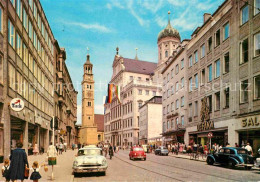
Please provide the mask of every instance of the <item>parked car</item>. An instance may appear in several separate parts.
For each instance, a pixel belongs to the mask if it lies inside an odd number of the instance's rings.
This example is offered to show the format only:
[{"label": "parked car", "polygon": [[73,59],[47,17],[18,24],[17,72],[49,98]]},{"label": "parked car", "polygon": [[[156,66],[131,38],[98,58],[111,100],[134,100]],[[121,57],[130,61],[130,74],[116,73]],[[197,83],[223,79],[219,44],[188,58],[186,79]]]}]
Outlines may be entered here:
[{"label": "parked car", "polygon": [[156,149],[155,150],[155,155],[164,155],[168,156],[169,152],[167,148],[164,146],[160,146]]},{"label": "parked car", "polygon": [[258,150],[258,155],[259,157],[257,158],[256,159],[256,166],[258,166],[260,168],[260,147]]},{"label": "parked car", "polygon": [[146,160],[146,155],[144,149],[141,147],[133,147],[130,149],[129,158],[131,160],[139,159],[143,160]]},{"label": "parked car", "polygon": [[77,175],[79,173],[85,173],[100,172],[104,174],[102,175],[106,175],[107,166],[108,167],[106,158],[102,155],[102,149],[98,148],[94,146],[86,146],[83,148],[79,149],[73,164],[73,171],[74,175]]},{"label": "parked car", "polygon": [[247,150],[242,148],[228,147],[223,147],[223,148],[219,150],[219,152],[213,154],[209,154],[207,157],[207,164],[212,165],[216,163],[227,165],[232,168],[240,166],[247,168],[245,169],[250,169],[253,167],[254,163],[253,157],[249,155]]}]

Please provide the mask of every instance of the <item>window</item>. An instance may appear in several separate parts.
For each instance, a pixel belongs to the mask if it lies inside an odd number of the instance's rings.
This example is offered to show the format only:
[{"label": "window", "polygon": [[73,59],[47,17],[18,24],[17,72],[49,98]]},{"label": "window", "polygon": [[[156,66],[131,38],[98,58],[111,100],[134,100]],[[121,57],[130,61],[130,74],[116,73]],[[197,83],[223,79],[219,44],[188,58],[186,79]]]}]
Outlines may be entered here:
[{"label": "window", "polygon": [[3,58],[0,54],[0,83],[3,83]]},{"label": "window", "polygon": [[170,80],[170,76],[168,72],[167,77],[167,82],[171,81]]},{"label": "window", "polygon": [[175,123],[173,119],[171,122],[171,127],[174,128],[175,128]]},{"label": "window", "polygon": [[199,62],[198,61],[198,51],[195,51],[194,53],[195,63]]},{"label": "window", "polygon": [[138,102],[139,109],[142,105],[142,102]]},{"label": "window", "polygon": [[172,95],[173,95],[175,90],[174,89],[174,85],[173,87],[172,85],[171,90]]},{"label": "window", "polygon": [[181,107],[185,106],[184,105],[184,97],[185,96],[181,97]]},{"label": "window", "polygon": [[129,77],[131,82],[133,80],[133,76],[132,76]]},{"label": "window", "polygon": [[172,68],[171,73],[171,78],[175,77],[174,76],[174,70]]},{"label": "window", "polygon": [[156,91],[153,91],[153,96],[156,96]]},{"label": "window", "polygon": [[171,89],[168,89],[167,93],[167,97],[170,97],[171,93]]},{"label": "window", "polygon": [[185,83],[184,82],[184,77],[182,77],[181,80],[181,87],[183,88]]},{"label": "window", "polygon": [[91,105],[91,102],[88,102],[88,107],[92,106]]},{"label": "window", "polygon": [[34,17],[36,20],[37,22],[37,7],[34,1],[33,3],[33,13]]},{"label": "window", "polygon": [[212,38],[211,36],[208,40],[208,51],[209,53],[212,49]]},{"label": "window", "polygon": [[171,106],[167,105],[167,113],[171,112],[170,111],[170,107]]},{"label": "window", "polygon": [[167,131],[166,130],[166,124],[167,123],[163,122],[163,132]]},{"label": "window", "polygon": [[30,39],[33,40],[33,29],[32,24],[30,20],[28,20],[28,26],[29,24],[28,30]]},{"label": "window", "polygon": [[185,68],[184,67],[184,59],[182,59],[181,62],[181,69]]},{"label": "window", "polygon": [[11,4],[12,2],[13,7],[15,7],[15,0],[10,0]]},{"label": "window", "polygon": [[260,11],[260,0],[254,0],[254,8],[255,6],[254,11],[254,15],[258,14]]},{"label": "window", "polygon": [[178,91],[179,85],[178,87],[178,83],[177,81],[175,85],[176,91],[177,93]]},{"label": "window", "polygon": [[191,93],[192,89],[192,78],[190,78],[189,81],[189,90]]},{"label": "window", "polygon": [[138,77],[139,82],[141,79],[141,77]]},{"label": "window", "polygon": [[190,102],[189,107],[189,118],[193,117],[192,116],[192,104]]},{"label": "window", "polygon": [[193,66],[192,65],[192,56],[190,56],[189,59],[189,67]]},{"label": "window", "polygon": [[184,120],[184,116],[181,116],[181,124],[183,127],[185,123]]},{"label": "window", "polygon": [[176,73],[177,75],[179,71],[179,65],[177,63],[175,71]]},{"label": "window", "polygon": [[3,12],[2,14],[3,11],[1,7],[0,8],[0,32],[3,32]]},{"label": "window", "polygon": [[149,90],[146,90],[146,95],[149,95]]},{"label": "window", "polygon": [[212,65],[209,65],[208,68],[208,81],[212,81]]},{"label": "window", "polygon": [[229,52],[227,52],[224,56],[224,73],[228,73],[229,71]]},{"label": "window", "polygon": [[169,57],[168,56],[168,51],[165,51],[165,58]]},{"label": "window", "polygon": [[140,88],[138,91],[139,95],[142,95],[142,90]]},{"label": "window", "polygon": [[220,60],[217,60],[215,63],[215,78],[218,78],[220,75]]},{"label": "window", "polygon": [[164,116],[166,114],[166,110],[164,106],[163,111]]},{"label": "window", "polygon": [[23,25],[26,31],[28,32],[28,16],[25,9],[23,7]]},{"label": "window", "polygon": [[198,116],[198,101],[195,101],[194,104],[194,116]]},{"label": "window", "polygon": [[217,30],[215,34],[215,47],[219,46],[220,44],[220,30]]},{"label": "window", "polygon": [[229,22],[225,24],[223,30],[223,35],[224,33],[223,40],[226,40],[229,36]]},{"label": "window", "polygon": [[20,58],[22,58],[22,41],[20,36],[17,32],[16,35],[16,51]]},{"label": "window", "polygon": [[13,90],[17,89],[15,87],[15,69],[13,65],[9,63],[8,66],[8,70],[9,84],[9,88],[10,86]]},{"label": "window", "polygon": [[205,55],[205,45],[204,43],[201,47],[201,57],[202,59]]},{"label": "window", "polygon": [[209,112],[212,112],[212,96],[211,95],[206,98],[208,98],[208,102]]},{"label": "window", "polygon": [[174,111],[174,103],[172,101],[171,106],[171,111]]},{"label": "window", "polygon": [[260,99],[260,75],[259,75],[255,77],[254,78],[254,99]]},{"label": "window", "polygon": [[29,5],[32,10],[33,8],[33,0],[29,0]]},{"label": "window", "polygon": [[170,129],[170,121],[168,119],[167,124],[167,129]]},{"label": "window", "polygon": [[20,19],[21,21],[22,19],[22,11],[21,0],[17,0],[16,5],[16,12],[18,16]]},{"label": "window", "polygon": [[205,81],[205,69],[202,69],[201,74],[201,85],[204,85]]},{"label": "window", "polygon": [[195,81],[195,88],[198,88],[198,74],[196,74],[194,75]]},{"label": "window", "polygon": [[179,99],[177,99],[176,102],[176,109],[180,108],[179,107]]},{"label": "window", "polygon": [[178,122],[179,118],[177,116],[176,121],[176,125],[177,125],[180,123]]},{"label": "window", "polygon": [[23,43],[23,61],[28,68],[28,50],[27,46]]},{"label": "window", "polygon": [[240,103],[244,103],[248,102],[248,80],[245,80],[241,82],[240,89]]},{"label": "window", "polygon": [[221,110],[220,109],[220,92],[216,92],[218,93],[215,93],[215,111]]},{"label": "window", "polygon": [[259,56],[260,54],[260,32],[254,35],[254,56]]},{"label": "window", "polygon": [[225,102],[225,108],[229,108],[229,88],[227,88],[224,90]]},{"label": "window", "polygon": [[241,17],[241,25],[242,25],[248,21],[249,17],[249,12],[248,5],[247,5],[243,7],[241,11],[242,12]]},{"label": "window", "polygon": [[8,41],[10,45],[14,48],[15,48],[15,30],[13,25],[9,19],[8,21]]},{"label": "window", "polygon": [[248,38],[244,40],[240,43],[240,53],[241,51],[240,56],[240,64],[242,64],[248,62]]}]

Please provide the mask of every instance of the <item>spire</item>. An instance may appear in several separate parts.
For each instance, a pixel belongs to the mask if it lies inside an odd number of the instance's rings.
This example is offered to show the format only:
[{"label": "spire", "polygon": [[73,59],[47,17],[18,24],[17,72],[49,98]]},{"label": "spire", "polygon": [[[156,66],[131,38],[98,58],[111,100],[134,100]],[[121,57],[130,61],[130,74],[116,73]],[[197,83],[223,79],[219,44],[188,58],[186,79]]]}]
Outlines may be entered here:
[{"label": "spire", "polygon": [[172,12],[168,11],[168,25],[166,26],[171,26],[170,19],[170,13]]},{"label": "spire", "polygon": [[136,53],[135,60],[138,60],[138,58],[137,54],[138,48],[136,48]]},{"label": "spire", "polygon": [[89,49],[87,46],[87,59],[86,63],[89,64],[91,64],[90,60]]}]

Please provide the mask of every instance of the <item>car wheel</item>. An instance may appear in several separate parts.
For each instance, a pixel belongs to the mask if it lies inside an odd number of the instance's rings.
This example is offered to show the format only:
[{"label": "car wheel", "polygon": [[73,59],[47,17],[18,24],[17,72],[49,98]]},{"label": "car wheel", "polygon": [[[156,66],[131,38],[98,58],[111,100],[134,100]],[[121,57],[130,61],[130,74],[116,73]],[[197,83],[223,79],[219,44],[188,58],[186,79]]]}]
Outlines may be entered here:
[{"label": "car wheel", "polygon": [[74,173],[76,172],[73,173],[74,177],[78,177],[78,173]]},{"label": "car wheel", "polygon": [[129,159],[132,160],[130,156],[129,155]]},{"label": "car wheel", "polygon": [[230,168],[235,168],[235,164],[236,165],[234,161],[230,161],[229,160],[228,165]]},{"label": "car wheel", "polygon": [[246,171],[247,170],[251,170],[253,168],[250,166],[245,166]]},{"label": "car wheel", "polygon": [[209,165],[213,165],[214,163],[213,159],[208,157],[207,160],[207,164]]},{"label": "car wheel", "polygon": [[146,158],[144,158],[144,161],[146,161]]},{"label": "car wheel", "polygon": [[165,155],[168,156],[168,154]]},{"label": "car wheel", "polygon": [[102,172],[101,173],[102,176],[106,176],[106,171]]}]

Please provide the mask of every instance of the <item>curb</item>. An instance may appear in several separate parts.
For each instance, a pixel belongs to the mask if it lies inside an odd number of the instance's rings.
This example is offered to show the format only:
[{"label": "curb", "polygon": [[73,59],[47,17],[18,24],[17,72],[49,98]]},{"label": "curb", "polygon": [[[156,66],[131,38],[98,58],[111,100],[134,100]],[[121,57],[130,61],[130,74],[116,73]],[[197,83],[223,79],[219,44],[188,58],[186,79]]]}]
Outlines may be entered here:
[{"label": "curb", "polygon": [[191,159],[184,157],[180,156],[168,155],[171,157],[184,159],[196,161],[201,162],[207,162],[202,160],[197,160]]}]

